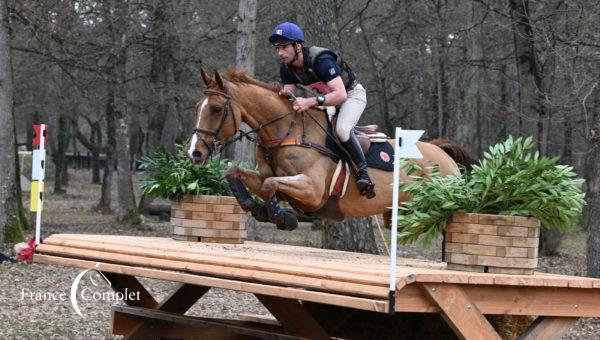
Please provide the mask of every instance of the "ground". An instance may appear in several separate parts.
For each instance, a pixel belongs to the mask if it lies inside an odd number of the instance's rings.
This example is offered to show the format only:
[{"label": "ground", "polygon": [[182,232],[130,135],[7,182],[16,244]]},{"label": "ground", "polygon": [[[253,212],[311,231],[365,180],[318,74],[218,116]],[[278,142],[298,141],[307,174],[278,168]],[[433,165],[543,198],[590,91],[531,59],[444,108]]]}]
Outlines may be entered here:
[{"label": "ground", "polygon": [[[0,266],[0,339],[105,339],[120,338],[109,336],[108,327],[111,301],[93,300],[79,302],[84,319],[74,312],[68,298],[71,285],[75,277],[81,270],[76,268],[46,265],[11,263],[6,262]],[[142,225],[133,227],[121,226],[116,223],[114,215],[103,215],[91,210],[99,198],[99,185],[90,184],[90,173],[86,171],[72,171],[66,194],[47,194],[43,213],[42,236],[46,237],[54,233],[84,233],[152,236],[168,236],[169,230],[168,222],[162,222],[155,218],[146,218]],[[189,311],[189,315],[226,318],[236,318],[240,313],[268,315],[268,311],[261,305],[253,295],[217,289],[213,289]],[[586,234],[579,229],[569,233],[563,243],[558,256],[540,258],[540,271],[581,276],[585,276],[585,246]],[[257,229],[257,240],[311,246],[320,246],[320,231],[311,229],[310,225],[303,223],[297,231],[278,231],[274,226],[262,225]],[[596,339],[600,337],[600,319],[582,319],[563,339]],[[400,246],[397,256],[440,260],[440,242],[424,249],[420,245]],[[159,301],[175,287],[176,283],[141,278],[141,281]],[[1,253],[11,254],[12,245],[0,246]],[[384,251],[382,240],[378,237],[380,248]],[[81,280],[84,287],[92,285],[88,282]],[[43,293],[47,294],[43,301],[39,296]],[[52,183],[47,183],[47,188],[52,188]]]}]

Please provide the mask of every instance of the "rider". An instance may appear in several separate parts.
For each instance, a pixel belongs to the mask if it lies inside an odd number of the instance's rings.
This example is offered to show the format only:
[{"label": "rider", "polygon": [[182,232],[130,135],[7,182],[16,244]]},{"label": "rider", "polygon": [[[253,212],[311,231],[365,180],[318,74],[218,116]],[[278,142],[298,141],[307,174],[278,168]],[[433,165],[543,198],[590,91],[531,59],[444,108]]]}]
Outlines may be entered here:
[{"label": "rider", "polygon": [[355,75],[345,62],[335,53],[325,48],[314,46],[303,46],[304,36],[302,29],[294,23],[286,22],[275,27],[269,39],[270,43],[275,46],[280,62],[280,75],[284,86],[281,94],[285,94],[288,90],[295,94],[298,83],[307,86],[318,93],[317,97],[304,98],[298,96],[293,105],[294,110],[301,112],[315,106],[339,106],[336,132],[343,146],[349,153],[358,168],[357,186],[361,194],[371,199],[375,196],[374,185],[368,174],[367,165],[364,154],[358,140],[352,130],[358,121],[366,106],[366,91],[362,85],[358,83]]}]

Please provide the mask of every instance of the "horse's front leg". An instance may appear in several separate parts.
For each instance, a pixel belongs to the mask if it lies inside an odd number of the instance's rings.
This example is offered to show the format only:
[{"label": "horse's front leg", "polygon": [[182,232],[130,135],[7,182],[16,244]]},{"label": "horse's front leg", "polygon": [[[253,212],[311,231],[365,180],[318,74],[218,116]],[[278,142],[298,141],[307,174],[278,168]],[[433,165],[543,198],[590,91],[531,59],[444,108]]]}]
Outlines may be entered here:
[{"label": "horse's front leg", "polygon": [[272,177],[265,179],[260,192],[271,199],[267,202],[267,211],[272,222],[276,224],[278,228],[291,230],[297,228],[297,216],[280,208],[277,193],[283,194],[295,201],[303,202],[308,208],[312,203],[316,208],[321,201],[323,194],[324,187],[320,186],[309,176],[305,174],[299,174],[294,176]]},{"label": "horse's front leg", "polygon": [[[226,172],[225,176],[229,183],[230,189],[240,205],[245,211],[249,211],[257,221],[264,222],[270,222],[276,224],[279,229],[292,230],[296,229],[298,224],[296,214],[291,211],[287,210],[281,208],[276,195],[272,190],[264,190],[264,178],[256,171],[236,167],[232,167]],[[253,199],[247,191],[246,187],[259,196],[266,202],[266,205],[258,202]]]},{"label": "horse's front leg", "polygon": [[257,171],[250,170],[237,167],[232,167],[226,172],[225,176],[229,184],[232,193],[244,211],[249,211],[257,221],[264,222],[269,222],[269,216],[265,205],[255,201],[245,188],[248,187],[253,192],[257,194],[267,201],[261,193],[260,193],[264,180]]}]

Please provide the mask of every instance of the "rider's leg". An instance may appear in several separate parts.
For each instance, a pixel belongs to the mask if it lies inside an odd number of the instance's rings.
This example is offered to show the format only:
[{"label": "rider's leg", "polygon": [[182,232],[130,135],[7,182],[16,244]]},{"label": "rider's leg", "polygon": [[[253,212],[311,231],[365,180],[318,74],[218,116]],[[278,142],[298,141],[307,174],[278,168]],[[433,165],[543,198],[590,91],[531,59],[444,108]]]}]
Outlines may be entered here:
[{"label": "rider's leg", "polygon": [[361,194],[369,198],[375,197],[374,184],[368,174],[368,169],[364,154],[358,141],[352,130],[358,121],[366,105],[366,91],[359,83],[354,89],[348,92],[348,96],[346,101],[340,108],[336,127],[336,131],[344,148],[346,149],[358,167],[357,186]]}]

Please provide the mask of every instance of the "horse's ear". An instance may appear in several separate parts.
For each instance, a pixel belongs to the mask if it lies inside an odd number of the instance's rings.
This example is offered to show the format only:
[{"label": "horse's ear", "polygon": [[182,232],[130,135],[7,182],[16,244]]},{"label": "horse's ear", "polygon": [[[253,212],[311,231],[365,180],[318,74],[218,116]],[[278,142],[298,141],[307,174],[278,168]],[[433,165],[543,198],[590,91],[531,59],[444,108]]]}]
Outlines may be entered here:
[{"label": "horse's ear", "polygon": [[221,76],[217,70],[214,70],[214,76],[218,86],[219,86],[220,89],[225,89],[224,82]]},{"label": "horse's ear", "polygon": [[202,79],[207,87],[209,87],[211,84],[213,80],[212,79],[205,71],[202,67],[200,70]]}]

